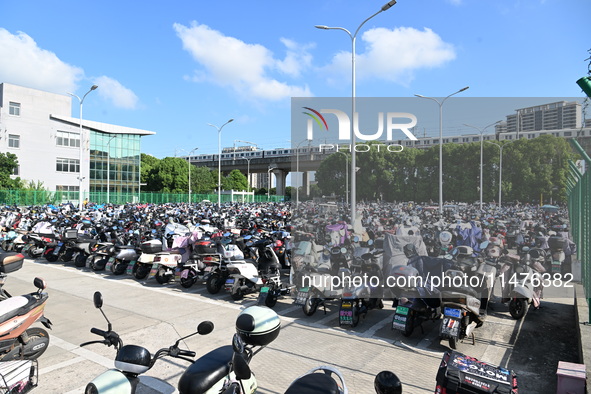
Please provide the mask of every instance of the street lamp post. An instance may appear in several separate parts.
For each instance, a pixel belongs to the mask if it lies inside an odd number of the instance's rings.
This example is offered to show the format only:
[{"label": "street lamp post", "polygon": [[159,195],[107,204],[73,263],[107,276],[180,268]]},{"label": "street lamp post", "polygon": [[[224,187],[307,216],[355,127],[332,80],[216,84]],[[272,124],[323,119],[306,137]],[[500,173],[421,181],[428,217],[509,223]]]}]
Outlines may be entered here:
[{"label": "street lamp post", "polygon": [[116,137],[116,135],[112,135],[114,136],[111,136],[107,144],[107,202],[108,205],[110,202],[110,144],[112,140]]},{"label": "street lamp post", "polygon": [[502,163],[503,151],[504,147],[510,144],[511,143],[517,141],[515,140],[511,140],[513,141],[506,142],[503,144],[497,144],[493,142],[489,141],[485,141],[500,148],[500,152],[499,165],[499,181],[498,208],[500,209],[502,205]]},{"label": "street lamp post", "polygon": [[439,208],[440,214],[443,214],[443,155],[442,151],[443,141],[442,131],[443,127],[442,118],[442,108],[444,103],[448,98],[466,90],[470,87],[467,86],[445,97],[441,102],[435,98],[423,96],[424,95],[415,94],[416,97],[428,99],[435,101],[439,106]]},{"label": "street lamp post", "polygon": [[221,206],[221,131],[225,125],[226,125],[234,120],[235,119],[230,119],[220,127],[219,128],[216,126],[212,124],[208,123],[208,125],[217,129],[218,133],[218,208],[222,207]]},{"label": "street lamp post", "polygon": [[[378,14],[389,9],[396,4],[396,0],[391,0],[382,6],[381,9],[363,21],[358,27],[354,34],[342,27],[330,27],[323,25],[315,25],[316,28],[327,30],[341,30],[348,34],[351,39],[352,49],[352,105],[351,128],[351,144],[354,148],[356,142],[356,137],[354,131],[355,115],[356,107],[355,103],[356,93],[356,78],[355,55],[355,44],[357,35],[363,25]],[[356,216],[356,176],[355,172],[356,162],[356,151],[353,149],[351,153],[352,158],[351,163],[351,224],[355,226]]]},{"label": "street lamp post", "polygon": [[79,208],[82,209],[83,192],[82,189],[82,181],[85,177],[82,177],[82,164],[84,152],[84,140],[83,135],[82,116],[83,104],[84,100],[89,93],[99,87],[96,85],[92,85],[90,89],[86,92],[82,98],[72,93],[67,93],[70,95],[77,98],[79,101],[79,119],[80,141],[80,147],[79,170]]},{"label": "street lamp post", "polygon": [[483,140],[483,136],[484,132],[487,128],[497,124],[502,121],[498,121],[488,125],[481,129],[475,126],[467,124],[464,124],[464,126],[470,127],[475,129],[479,131],[480,135],[480,183],[479,187],[480,191],[480,210],[484,209],[483,208]]}]

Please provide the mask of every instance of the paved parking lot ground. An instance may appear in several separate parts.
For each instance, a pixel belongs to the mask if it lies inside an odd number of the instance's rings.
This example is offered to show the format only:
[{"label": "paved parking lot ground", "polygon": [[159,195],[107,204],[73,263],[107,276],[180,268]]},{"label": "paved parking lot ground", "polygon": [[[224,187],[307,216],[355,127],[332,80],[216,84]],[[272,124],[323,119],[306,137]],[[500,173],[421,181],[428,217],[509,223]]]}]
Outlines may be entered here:
[{"label": "paved parking lot ground", "polygon": [[[211,320],[215,325],[214,331],[206,337],[196,336],[186,340],[187,346],[199,355],[231,342],[236,317],[242,308],[256,304],[256,295],[251,295],[236,303],[225,293],[210,295],[200,283],[187,290],[177,284],[159,285],[154,280],[140,281],[128,276],[117,276],[80,269],[66,264],[27,260],[22,270],[10,274],[5,286],[13,295],[33,291],[32,279],[39,275],[47,280],[49,297],[45,315],[54,323],[49,350],[39,359],[40,375],[38,393],[81,393],[88,382],[113,365],[114,349],[99,345],[79,348],[80,343],[98,338],[90,333],[90,327],[106,329],[106,322],[91,302],[95,290],[103,292],[105,313],[125,343],[144,346],[153,352],[174,343],[179,337],[193,332],[200,321]],[[343,329],[338,326],[337,303],[329,303],[325,313],[321,308],[312,316],[306,317],[299,306],[292,305],[292,298],[282,298],[273,309],[281,316],[282,328],[279,337],[253,359],[251,366],[256,375],[260,393],[282,393],[295,378],[318,365],[334,365],[343,373],[351,393],[373,393],[374,375],[383,370],[392,370],[402,379],[405,393],[433,393],[435,386],[435,376],[442,354],[447,349],[447,342],[440,342],[438,336],[439,322],[424,323],[424,334],[417,330],[408,338],[390,328],[393,312],[389,301],[383,310],[371,310],[355,329]],[[458,350],[485,361],[514,369],[518,373],[521,393],[556,393],[556,367],[559,360],[578,362],[572,288],[550,288],[545,290],[543,306],[539,311],[530,311],[521,322],[511,319],[506,305],[494,302],[485,325],[476,330],[475,345],[469,341],[458,344]],[[162,359],[142,379],[141,393],[174,393],[177,381],[188,363],[173,359]]]}]

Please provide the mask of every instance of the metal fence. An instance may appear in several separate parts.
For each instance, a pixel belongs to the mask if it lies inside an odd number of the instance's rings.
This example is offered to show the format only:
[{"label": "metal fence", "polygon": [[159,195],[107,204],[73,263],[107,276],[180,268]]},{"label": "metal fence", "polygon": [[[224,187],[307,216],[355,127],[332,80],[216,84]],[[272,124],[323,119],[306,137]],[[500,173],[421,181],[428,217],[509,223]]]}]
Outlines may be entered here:
[{"label": "metal fence", "polygon": [[[24,206],[50,204],[57,204],[69,202],[76,204],[78,203],[78,192],[44,191],[46,190],[0,190],[0,204]],[[142,192],[139,194],[127,193],[111,193],[107,197],[107,193],[91,192],[88,197],[90,202],[101,204],[109,202],[113,204],[140,203],[160,204],[165,203],[185,203],[189,202],[189,194],[146,192]],[[239,196],[233,196],[234,202],[275,202],[288,201],[290,196],[265,195]],[[207,200],[217,204],[218,199],[218,194],[191,194],[190,199],[191,203],[198,203]],[[221,194],[221,203],[232,201],[232,195]]]},{"label": "metal fence", "polygon": [[591,170],[590,172],[591,160],[587,154],[577,141],[573,139],[569,141],[573,147],[581,156],[585,163],[585,170],[583,174],[573,161],[569,161],[569,174],[567,178],[567,187],[569,218],[571,228],[571,232],[577,245],[577,257],[581,264],[581,280],[585,291],[585,295],[588,305],[591,305],[591,244],[590,240],[591,232]]}]

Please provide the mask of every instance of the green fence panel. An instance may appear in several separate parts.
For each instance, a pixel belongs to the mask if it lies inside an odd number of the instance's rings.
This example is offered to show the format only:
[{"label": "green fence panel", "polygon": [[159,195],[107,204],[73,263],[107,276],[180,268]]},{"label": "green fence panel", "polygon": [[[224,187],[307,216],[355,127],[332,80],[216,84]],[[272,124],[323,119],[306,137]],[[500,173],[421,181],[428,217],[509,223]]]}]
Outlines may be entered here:
[{"label": "green fence panel", "polygon": [[[590,242],[591,231],[591,160],[587,154],[577,141],[573,139],[569,141],[573,147],[580,155],[586,163],[586,170],[583,175],[572,161],[569,161],[569,171],[567,180],[569,184],[567,199],[568,199],[568,209],[572,235],[577,245],[577,256],[581,263],[581,281],[585,291],[585,297],[589,306],[591,303],[591,240]],[[591,308],[589,319],[591,322]]]},{"label": "green fence panel", "polygon": [[[108,203],[115,204],[138,203],[160,204],[169,203],[197,203],[207,200],[213,203],[217,203],[218,199],[217,194],[197,194],[179,193],[140,192],[140,194],[126,193],[109,193],[109,195],[105,192],[92,192],[88,194],[89,202],[100,204]],[[0,204],[7,205],[30,206],[34,205],[57,204],[69,202],[76,204],[78,203],[78,192],[47,191],[45,190],[0,190]],[[234,195],[234,202],[275,202],[288,201],[290,196],[262,195],[246,196]],[[222,194],[221,201],[223,203],[232,201],[232,196],[229,194]]]}]

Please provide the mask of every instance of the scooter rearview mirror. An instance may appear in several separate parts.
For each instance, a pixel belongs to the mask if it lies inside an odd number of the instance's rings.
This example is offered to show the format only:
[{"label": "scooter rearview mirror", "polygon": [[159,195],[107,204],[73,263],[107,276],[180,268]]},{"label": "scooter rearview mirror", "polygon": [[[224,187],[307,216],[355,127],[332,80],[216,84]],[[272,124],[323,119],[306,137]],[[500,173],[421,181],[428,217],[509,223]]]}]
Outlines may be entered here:
[{"label": "scooter rearview mirror", "polygon": [[237,334],[234,334],[232,342],[232,346],[235,353],[243,353],[245,349],[245,344],[241,337]]},{"label": "scooter rearview mirror", "polygon": [[197,332],[201,335],[206,335],[212,332],[214,328],[214,326],[213,322],[209,321],[204,321],[199,324],[197,328]]},{"label": "scooter rearview mirror", "polygon": [[95,308],[99,309],[102,308],[103,302],[103,300],[101,292],[97,291],[94,293],[93,300]]}]

